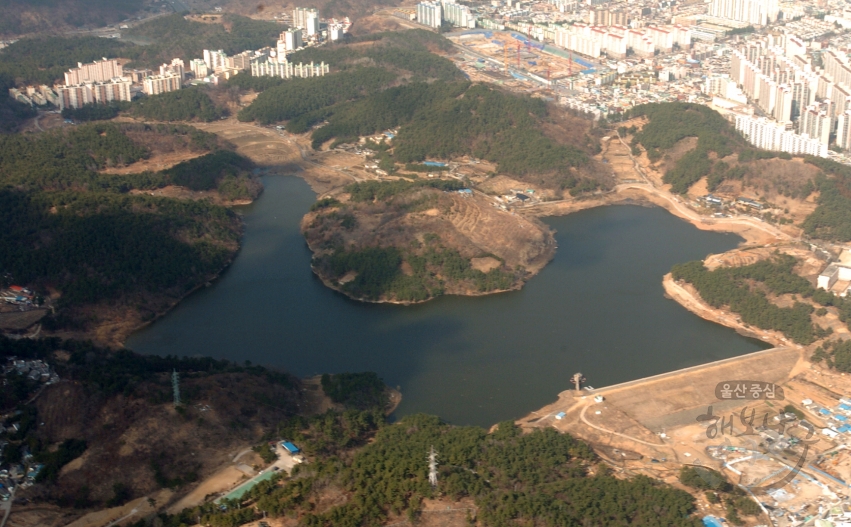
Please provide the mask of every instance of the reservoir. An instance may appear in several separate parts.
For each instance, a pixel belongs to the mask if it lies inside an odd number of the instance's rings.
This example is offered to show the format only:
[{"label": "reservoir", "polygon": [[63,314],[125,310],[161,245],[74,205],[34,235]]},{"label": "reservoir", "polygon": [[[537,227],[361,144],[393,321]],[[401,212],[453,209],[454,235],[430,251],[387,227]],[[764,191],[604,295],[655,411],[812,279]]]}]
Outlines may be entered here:
[{"label": "reservoir", "polygon": [[601,207],[546,220],[557,232],[558,250],[554,260],[520,291],[481,297],[443,297],[412,307],[359,303],[325,287],[310,271],[311,254],[299,230],[299,222],[316,197],[304,180],[293,177],[265,177],[265,193],[253,204],[244,208],[246,226],[242,249],[230,268],[213,285],[190,296],[159,321],[130,337],[126,346],[141,353],[208,356],[281,368],[301,377],[322,373],[375,371],[391,386],[400,386],[404,397],[397,416],[420,412],[437,414],[450,423],[489,426],[502,420],[518,418],[555,400],[558,393],[570,387],[571,374],[582,371],[590,385],[600,387],[756,351],[767,346],[700,318],[665,297],[660,279],[674,264],[733,249],[742,239],[734,235],[701,231],[661,209],[629,205]]}]

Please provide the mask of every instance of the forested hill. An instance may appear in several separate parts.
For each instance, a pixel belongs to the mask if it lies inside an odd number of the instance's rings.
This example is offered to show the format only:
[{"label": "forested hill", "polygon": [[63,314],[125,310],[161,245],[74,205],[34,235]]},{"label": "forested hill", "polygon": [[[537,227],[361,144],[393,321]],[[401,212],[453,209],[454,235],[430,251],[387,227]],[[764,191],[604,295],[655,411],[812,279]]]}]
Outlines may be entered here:
[{"label": "forested hill", "polygon": [[82,27],[95,28],[121,21],[151,7],[151,2],[136,0],[0,0],[0,37],[6,38],[38,32],[61,31]]},{"label": "forested hill", "polygon": [[[131,322],[126,330],[168,307],[184,294],[214,277],[232,258],[238,246],[242,222],[230,210],[206,201],[168,199],[137,192],[176,185],[192,190],[216,192],[223,200],[255,198],[260,188],[250,174],[251,163],[221,145],[215,136],[184,126],[120,124],[91,124],[34,135],[0,135],[0,233],[0,270],[3,286],[15,284],[31,287],[37,294],[36,305],[50,294],[56,313],[45,319],[44,329],[93,330],[106,318],[129,309]],[[131,164],[165,144],[170,149],[186,149],[194,158],[160,172],[110,174],[103,169]]]},{"label": "forested hill", "polygon": [[[421,512],[426,498],[450,505],[466,498],[468,524],[506,527],[517,525],[665,526],[696,527],[700,524],[692,495],[641,476],[623,480],[612,477],[587,444],[550,428],[524,433],[510,421],[502,422],[493,434],[476,427],[461,427],[444,424],[436,416],[410,415],[395,424],[381,427],[376,433],[363,426],[350,429],[348,437],[355,442],[374,435],[370,443],[346,456],[316,455],[309,464],[297,467],[292,478],[280,474],[254,488],[226,509],[210,503],[163,518],[163,527],[177,527],[201,516],[202,523],[217,526],[238,526],[264,517],[297,519],[300,525],[348,527],[407,523],[416,524],[431,518]],[[437,487],[430,486],[426,455],[433,447],[439,454]],[[321,496],[339,494],[348,498],[340,504],[322,508],[314,506]]]},{"label": "forested hill", "polygon": [[146,67],[156,69],[159,65],[176,57],[188,60],[201,57],[204,49],[221,49],[230,55],[267,46],[273,46],[279,35],[287,27],[273,22],[261,21],[235,15],[224,15],[221,23],[203,23],[185,19],[183,15],[173,14],[146,22],[129,30],[122,30],[124,35],[146,45],[135,44],[131,41],[102,38],[93,36],[75,37],[40,36],[21,39],[0,51],[0,80],[5,78],[20,85],[33,84],[51,84],[63,78],[64,71],[77,66],[78,62],[88,62],[106,57],[130,59],[129,67]]},{"label": "forested hill", "polygon": [[[648,121],[639,129],[619,128],[621,135],[632,135],[633,155],[640,155],[643,147],[651,163],[667,163],[663,182],[671,184],[673,192],[683,194],[704,177],[710,192],[720,188],[726,182],[738,183],[745,189],[758,192],[772,192],[787,198],[803,201],[817,191],[817,208],[799,225],[807,236],[834,241],[851,242],[851,174],[851,168],[828,159],[809,156],[800,156],[804,162],[817,168],[815,177],[792,177],[792,181],[775,178],[773,174],[765,173],[761,160],[776,159],[778,163],[789,162],[788,172],[798,174],[801,160],[793,161],[789,153],[764,151],[753,147],[717,112],[705,106],[685,103],[662,103],[637,106],[627,114],[627,118],[644,117]],[[680,140],[697,137],[696,146],[684,154],[671,166],[665,158]]]},{"label": "forested hill", "polygon": [[[469,524],[505,527],[513,525],[700,526],[692,495],[643,476],[616,479],[586,443],[550,428],[525,432],[507,420],[492,432],[476,427],[448,425],[432,415],[411,415],[392,425],[385,422],[386,390],[382,381],[373,373],[325,375],[321,382],[322,392],[337,403],[334,409],[318,413],[321,405],[304,383],[290,375],[259,366],[201,357],[188,358],[144,356],[125,350],[107,350],[85,342],[55,339],[15,340],[0,338],[0,359],[44,360],[63,381],[46,387],[36,401],[26,404],[41,383],[16,374],[8,377],[11,389],[0,392],[0,412],[18,406],[6,424],[18,423],[18,430],[9,433],[2,463],[17,462],[27,449],[45,468],[32,488],[19,489],[15,497],[57,504],[76,515],[118,505],[167,487],[173,490],[175,500],[231,461],[234,453],[250,443],[267,464],[276,457],[268,448],[268,440],[284,438],[295,442],[311,461],[256,485],[238,501],[207,502],[171,515],[162,511],[169,503],[154,503],[161,511],[155,521],[164,527],[194,524],[235,527],[264,519],[290,519],[307,526],[341,526],[382,525],[392,520],[418,522],[426,499],[444,500],[447,504],[465,500]],[[426,454],[433,447],[439,454],[438,485],[429,484]],[[171,371],[179,371],[182,407],[172,407]],[[142,518],[133,526],[146,527],[150,520]],[[109,470],[120,459],[122,471]],[[344,497],[329,502],[326,496]]]},{"label": "forested hill", "polygon": [[[364,37],[359,42],[305,50],[295,54],[292,60],[321,61],[331,64],[334,73],[323,77],[276,82],[239,75],[230,84],[262,91],[253,103],[238,114],[240,120],[268,124],[286,121],[287,130],[293,133],[311,133],[314,148],[357,141],[361,137],[394,128],[400,129],[390,148],[382,153],[382,168],[419,162],[429,157],[443,159],[469,155],[496,163],[501,171],[521,178],[535,176],[535,184],[563,189],[577,187],[580,180],[570,168],[584,167],[592,171],[590,157],[598,141],[588,135],[591,124],[576,118],[572,129],[546,134],[543,125],[553,123],[553,110],[543,100],[515,94],[482,84],[470,84],[451,61],[428,50],[450,51],[451,47],[443,37],[427,31],[412,30]],[[586,189],[595,190],[600,183],[593,182]]]}]

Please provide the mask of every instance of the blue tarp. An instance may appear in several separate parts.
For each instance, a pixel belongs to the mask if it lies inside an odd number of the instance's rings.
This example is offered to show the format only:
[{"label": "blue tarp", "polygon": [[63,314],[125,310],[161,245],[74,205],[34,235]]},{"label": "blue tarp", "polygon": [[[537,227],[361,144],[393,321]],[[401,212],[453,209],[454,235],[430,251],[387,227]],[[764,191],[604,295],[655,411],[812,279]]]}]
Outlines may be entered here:
[{"label": "blue tarp", "polygon": [[819,413],[823,415],[831,415],[831,412],[828,410],[823,408],[819,410]]},{"label": "blue tarp", "polygon": [[851,406],[848,405],[843,403],[838,406],[838,408],[844,411],[848,411],[851,410]]},{"label": "blue tarp", "polygon": [[713,516],[705,516],[702,521],[706,527],[723,527],[722,522],[717,518]]},{"label": "blue tarp", "polygon": [[834,419],[835,419],[838,421],[844,422],[847,421],[847,417],[839,415],[834,415]]},{"label": "blue tarp", "polygon": [[446,163],[430,161],[426,161],[422,164],[426,166],[441,167],[446,167],[447,165]]},{"label": "blue tarp", "polygon": [[845,433],[851,430],[851,425],[845,424],[844,424],[837,429],[837,431],[841,433]]},{"label": "blue tarp", "polygon": [[593,64],[586,61],[577,57],[574,55],[572,60],[576,63],[587,68],[592,68]]}]

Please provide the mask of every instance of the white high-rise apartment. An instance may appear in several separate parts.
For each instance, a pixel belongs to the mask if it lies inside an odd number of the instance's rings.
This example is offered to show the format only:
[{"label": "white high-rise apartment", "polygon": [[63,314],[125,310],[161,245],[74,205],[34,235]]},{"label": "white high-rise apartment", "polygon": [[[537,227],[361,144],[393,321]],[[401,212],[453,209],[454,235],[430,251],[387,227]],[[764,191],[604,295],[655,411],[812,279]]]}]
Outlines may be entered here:
[{"label": "white high-rise apartment", "polygon": [[103,81],[108,81],[114,78],[123,77],[123,67],[114,59],[109,59],[103,58],[103,60],[85,64],[79,62],[77,68],[72,69],[65,73],[65,85],[78,85],[86,82]]},{"label": "white high-rise apartment", "polygon": [[317,35],[319,32],[319,14],[317,9],[313,8],[308,8],[296,7],[293,12],[293,27],[302,29],[307,37]]},{"label": "white high-rise apartment", "polygon": [[86,104],[98,103],[103,104],[113,101],[131,101],[131,95],[130,88],[132,83],[129,78],[117,77],[106,81],[96,81],[73,85],[56,86],[57,100],[60,109],[71,108],[79,108]]},{"label": "white high-rise apartment", "polygon": [[144,80],[143,87],[144,93],[151,95],[175,91],[181,89],[182,83],[182,79],[173,73],[169,73],[164,75],[156,75],[148,77]]},{"label": "white high-rise apartment", "polygon": [[214,71],[218,68],[227,68],[227,55],[221,50],[214,51],[205,49],[203,52],[203,59],[210,71]]},{"label": "white high-rise apartment", "polygon": [[837,117],[836,145],[845,150],[851,149],[851,110],[845,110],[847,111],[841,114]]},{"label": "white high-rise apartment", "polygon": [[807,154],[822,157],[827,157],[827,144],[810,137],[806,134],[798,135],[784,126],[764,118],[739,115],[736,119],[735,128],[743,134],[751,145],[767,150],[787,152],[794,155]]},{"label": "white high-rise apartment", "polygon": [[749,24],[754,25],[764,26],[777,20],[779,12],[779,4],[778,0],[712,0],[709,9],[709,15],[716,17]]},{"label": "white high-rise apartment", "polygon": [[178,58],[174,58],[170,64],[162,64],[159,69],[160,75],[172,74],[177,75],[182,79],[186,78],[185,77],[185,64],[183,60]]},{"label": "white high-rise apartment", "polygon": [[303,47],[302,32],[300,29],[290,29],[280,34],[277,44],[277,54],[280,61],[285,57],[287,52],[291,52]]},{"label": "white high-rise apartment", "polygon": [[470,8],[467,6],[448,1],[443,1],[443,20],[450,22],[454,27],[475,28],[476,19]]},{"label": "white high-rise apartment", "polygon": [[190,63],[190,71],[192,71],[196,79],[200,79],[208,76],[210,71],[205,61],[201,59],[193,59]]},{"label": "white high-rise apartment", "polygon": [[438,2],[422,2],[417,4],[417,21],[423,25],[434,28],[438,28],[441,26],[443,15],[442,5]]},{"label": "white high-rise apartment", "polygon": [[323,62],[319,64],[309,63],[311,64],[294,64],[285,60],[279,61],[269,57],[262,57],[251,61],[251,73],[253,77],[268,76],[277,77],[285,79],[296,77],[304,78],[311,77],[323,76],[329,72],[329,66]]}]

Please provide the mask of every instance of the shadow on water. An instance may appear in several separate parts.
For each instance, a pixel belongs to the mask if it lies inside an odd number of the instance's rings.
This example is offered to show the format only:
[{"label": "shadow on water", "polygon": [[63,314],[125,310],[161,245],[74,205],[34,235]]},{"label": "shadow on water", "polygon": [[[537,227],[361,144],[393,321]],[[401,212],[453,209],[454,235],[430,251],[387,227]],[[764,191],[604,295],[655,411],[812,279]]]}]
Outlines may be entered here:
[{"label": "shadow on water", "polygon": [[244,208],[246,230],[240,255],[215,285],[191,296],[166,317],[130,338],[128,347],[144,353],[191,355],[201,354],[280,367],[303,377],[323,372],[376,371],[389,385],[402,387],[403,401],[397,413],[432,412],[453,423],[486,425],[521,416],[553,400],[566,387],[570,374],[581,370],[593,385],[601,386],[754,351],[765,346],[695,316],[662,296],[661,277],[674,264],[734,248],[740,237],[703,232],[659,209],[628,206],[598,208],[546,221],[558,231],[559,250],[554,260],[521,291],[483,297],[443,297],[427,303],[408,307],[359,303],[325,287],[310,271],[310,253],[299,230],[300,220],[316,197],[302,180],[292,177],[266,177],[266,191],[256,203]]}]

